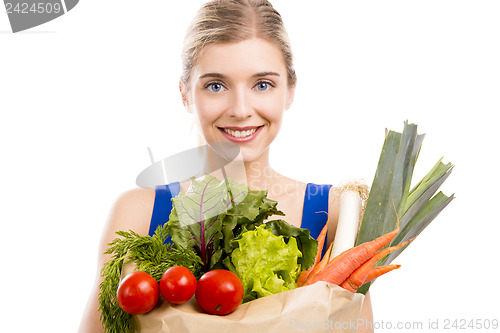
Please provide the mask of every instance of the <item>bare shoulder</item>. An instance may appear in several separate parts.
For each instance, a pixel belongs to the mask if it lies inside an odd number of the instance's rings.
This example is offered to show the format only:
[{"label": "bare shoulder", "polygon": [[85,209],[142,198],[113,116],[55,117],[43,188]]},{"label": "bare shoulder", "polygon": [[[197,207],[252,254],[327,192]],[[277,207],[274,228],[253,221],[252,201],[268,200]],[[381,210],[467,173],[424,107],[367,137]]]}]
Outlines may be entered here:
[{"label": "bare shoulder", "polygon": [[154,204],[155,196],[155,191],[151,189],[137,188],[122,193],[117,199],[111,211],[109,219],[109,227],[116,230],[126,230],[130,229],[140,234],[147,234]]},{"label": "bare shoulder", "polygon": [[153,208],[150,205],[154,203],[155,194],[155,190],[151,189],[139,188],[135,188],[122,193],[117,199],[115,205],[116,208],[146,208],[143,206],[148,206],[147,208]]},{"label": "bare shoulder", "polygon": [[132,230],[141,235],[148,235],[149,228],[155,196],[155,191],[151,189],[136,188],[123,193],[116,199],[109,215],[108,220],[104,228],[101,239],[101,251],[105,249],[108,243],[117,237],[116,231],[125,231]]}]

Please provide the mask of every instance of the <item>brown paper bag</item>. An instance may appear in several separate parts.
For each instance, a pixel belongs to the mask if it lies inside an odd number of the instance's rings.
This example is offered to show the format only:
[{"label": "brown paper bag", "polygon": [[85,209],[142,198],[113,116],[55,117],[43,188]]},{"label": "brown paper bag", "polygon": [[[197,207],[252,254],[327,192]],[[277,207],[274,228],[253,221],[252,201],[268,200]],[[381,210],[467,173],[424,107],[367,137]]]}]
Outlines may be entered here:
[{"label": "brown paper bag", "polygon": [[221,333],[226,332],[237,333],[253,332],[263,333],[304,331],[311,332],[356,332],[355,328],[365,295],[352,293],[336,285],[324,282],[319,282],[312,285],[265,297],[241,305],[233,313],[223,316],[205,314],[193,298],[187,303],[180,305],[172,305],[161,298],[157,307],[147,314],[137,316],[133,316],[135,331],[140,333],[195,332]]}]

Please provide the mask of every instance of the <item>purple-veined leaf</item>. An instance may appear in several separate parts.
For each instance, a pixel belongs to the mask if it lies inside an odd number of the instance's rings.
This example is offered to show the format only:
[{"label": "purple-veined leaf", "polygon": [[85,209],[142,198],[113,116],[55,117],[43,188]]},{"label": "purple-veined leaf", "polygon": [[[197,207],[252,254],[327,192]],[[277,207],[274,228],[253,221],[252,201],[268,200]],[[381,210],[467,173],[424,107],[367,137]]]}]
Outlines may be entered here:
[{"label": "purple-veined leaf", "polygon": [[173,209],[170,218],[169,225],[172,231],[172,241],[177,244],[186,247],[191,247],[198,251],[203,262],[205,270],[210,269],[218,260],[211,260],[214,253],[219,256],[220,243],[223,236],[222,229],[222,220],[225,216],[228,210],[232,209],[240,203],[247,197],[248,189],[246,185],[237,183],[229,179],[220,180],[210,175],[206,175],[202,178],[198,179],[192,179],[191,183],[186,193],[181,193],[176,197],[172,199],[173,205]]}]

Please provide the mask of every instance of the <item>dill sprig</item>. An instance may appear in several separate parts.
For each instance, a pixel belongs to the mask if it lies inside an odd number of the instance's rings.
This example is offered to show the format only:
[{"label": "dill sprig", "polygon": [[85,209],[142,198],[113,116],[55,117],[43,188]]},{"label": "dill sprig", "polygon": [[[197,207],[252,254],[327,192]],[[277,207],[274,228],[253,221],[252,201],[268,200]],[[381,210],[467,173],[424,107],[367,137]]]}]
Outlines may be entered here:
[{"label": "dill sprig", "polygon": [[104,279],[100,286],[99,303],[100,319],[105,331],[111,333],[125,333],[132,332],[133,328],[131,320],[132,316],[121,309],[117,301],[117,291],[123,266],[131,262],[137,265],[135,270],[145,271],[159,282],[164,271],[173,266],[185,266],[198,277],[201,273],[201,259],[192,249],[175,246],[165,242],[169,234],[168,228],[160,225],[153,236],[142,236],[131,230],[127,232],[121,230],[115,233],[123,238],[116,238],[109,244],[105,254],[112,254],[112,258],[104,264],[101,273]]}]

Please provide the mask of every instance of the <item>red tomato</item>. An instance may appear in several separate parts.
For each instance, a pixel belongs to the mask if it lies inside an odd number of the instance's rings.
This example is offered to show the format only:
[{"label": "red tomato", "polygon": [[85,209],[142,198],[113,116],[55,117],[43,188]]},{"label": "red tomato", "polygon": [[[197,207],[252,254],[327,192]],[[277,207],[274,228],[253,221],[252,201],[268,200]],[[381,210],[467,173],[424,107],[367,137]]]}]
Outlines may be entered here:
[{"label": "red tomato", "polygon": [[133,315],[137,315],[146,313],[153,309],[157,303],[159,298],[159,286],[155,279],[147,273],[142,271],[134,271],[123,279],[120,283],[117,292],[117,300],[120,307],[126,312]]},{"label": "red tomato", "polygon": [[173,304],[181,304],[190,300],[195,293],[197,286],[197,282],[195,277],[189,269],[183,266],[175,266],[166,270],[163,274],[160,281],[160,292],[164,299]]},{"label": "red tomato", "polygon": [[195,296],[197,302],[203,310],[210,314],[225,315],[234,311],[241,303],[243,298],[244,292],[243,284],[237,275],[227,270],[220,269],[218,270],[213,270],[206,273],[199,279]]}]

